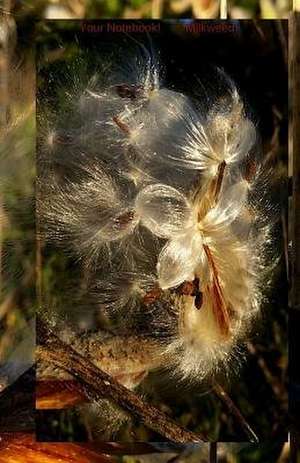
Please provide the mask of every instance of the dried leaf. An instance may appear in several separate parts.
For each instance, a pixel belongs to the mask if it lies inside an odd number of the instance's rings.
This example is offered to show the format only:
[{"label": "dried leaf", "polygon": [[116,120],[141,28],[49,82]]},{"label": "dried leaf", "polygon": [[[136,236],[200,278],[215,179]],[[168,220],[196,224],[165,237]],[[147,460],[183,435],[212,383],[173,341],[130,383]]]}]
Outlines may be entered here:
[{"label": "dried leaf", "polygon": [[3,434],[0,436],[1,440],[0,445],[0,463],[55,463],[59,462],[64,463],[111,463],[114,461],[113,457],[107,456],[87,447],[83,444],[65,443],[44,443],[36,442],[33,434],[25,434],[14,433],[10,434]]}]

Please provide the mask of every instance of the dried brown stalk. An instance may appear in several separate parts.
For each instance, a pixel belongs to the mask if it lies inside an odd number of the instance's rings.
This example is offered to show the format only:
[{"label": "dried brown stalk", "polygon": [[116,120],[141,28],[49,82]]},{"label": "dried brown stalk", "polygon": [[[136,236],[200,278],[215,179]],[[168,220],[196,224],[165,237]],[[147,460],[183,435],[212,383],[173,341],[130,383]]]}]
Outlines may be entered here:
[{"label": "dried brown stalk", "polygon": [[285,34],[284,27],[284,22],[281,20],[275,20],[274,23],[281,48],[283,58],[286,69],[288,69],[288,53],[287,38]]},{"label": "dried brown stalk", "polygon": [[209,455],[209,463],[217,463],[217,442],[213,442],[210,444]]},{"label": "dried brown stalk", "polygon": [[255,433],[237,407],[229,396],[223,388],[218,384],[216,383],[212,386],[215,393],[221,400],[226,406],[230,412],[237,420],[240,426],[244,431],[248,437],[250,441],[255,443],[259,442],[257,435]]},{"label": "dried brown stalk", "polygon": [[98,401],[105,397],[136,417],[148,427],[161,435],[168,440],[179,443],[207,441],[207,437],[204,435],[196,434],[181,427],[173,420],[153,406],[146,403],[135,393],[120,384],[109,375],[95,366],[95,365],[78,353],[70,346],[60,340],[44,322],[38,319],[38,335],[41,346],[37,350],[37,358],[50,363],[64,370],[73,376],[78,382],[78,389],[87,397],[91,400]]},{"label": "dried brown stalk", "polygon": [[292,32],[291,36],[293,47],[292,53],[291,72],[292,77],[291,100],[293,102],[292,121],[292,125],[293,131],[292,142],[293,182],[293,189],[292,226],[293,255],[292,258],[292,306],[296,309],[300,309],[300,248],[298,236],[300,228],[300,170],[300,114],[299,110],[300,106],[300,94],[299,90],[300,86],[300,74],[296,64],[300,62],[300,47],[299,43],[300,23],[300,14],[294,13],[291,22]]},{"label": "dried brown stalk", "polygon": [[160,19],[162,16],[163,10],[163,6],[164,0],[152,0],[152,6],[151,11],[152,9],[151,15],[152,19]]},{"label": "dried brown stalk", "polygon": [[220,0],[220,18],[223,19],[227,19],[228,12],[227,1],[228,0]]}]

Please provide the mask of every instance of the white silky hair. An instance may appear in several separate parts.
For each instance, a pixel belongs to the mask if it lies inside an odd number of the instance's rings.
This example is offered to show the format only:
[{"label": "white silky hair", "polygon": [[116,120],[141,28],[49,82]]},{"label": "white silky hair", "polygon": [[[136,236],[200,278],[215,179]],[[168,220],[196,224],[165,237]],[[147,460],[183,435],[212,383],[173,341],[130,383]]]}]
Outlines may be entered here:
[{"label": "white silky hair", "polygon": [[[268,201],[268,180],[257,154],[258,133],[232,80],[222,72],[222,79],[228,82],[226,92],[207,109],[200,110],[201,104],[183,93],[165,87],[157,62],[145,48],[137,48],[135,59],[123,69],[121,65],[110,66],[107,80],[94,76],[83,87],[73,89],[77,97],[64,114],[58,106],[54,112],[50,137],[42,132],[40,164],[38,211],[41,218],[40,231],[47,240],[58,242],[67,247],[79,258],[85,268],[93,268],[96,274],[93,289],[100,309],[113,316],[116,312],[132,319],[131,328],[135,325],[135,313],[149,322],[148,331],[155,339],[162,366],[171,368],[180,377],[199,380],[223,370],[236,367],[240,343],[246,340],[254,321],[259,314],[264,296],[263,286],[269,284],[272,271],[270,247],[272,240],[272,225],[267,226],[264,216],[275,208]],[[187,293],[183,285],[194,282],[194,289]],[[165,316],[166,305],[175,316]]]}]

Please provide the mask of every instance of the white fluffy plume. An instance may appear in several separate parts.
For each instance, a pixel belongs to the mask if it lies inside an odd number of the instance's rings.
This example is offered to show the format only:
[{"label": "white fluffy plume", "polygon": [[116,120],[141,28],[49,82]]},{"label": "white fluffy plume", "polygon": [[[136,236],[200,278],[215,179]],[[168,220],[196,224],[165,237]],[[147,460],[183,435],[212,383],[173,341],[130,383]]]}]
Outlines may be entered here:
[{"label": "white fluffy plume", "polygon": [[[125,330],[124,318],[137,336],[148,336],[157,347],[157,355],[163,367],[170,366],[181,378],[201,379],[234,363],[239,344],[245,339],[258,313],[264,296],[261,288],[268,283],[271,255],[266,250],[271,241],[272,227],[265,224],[263,219],[268,205],[255,193],[261,184],[263,167],[259,165],[257,153],[257,131],[254,123],[248,116],[238,91],[232,81],[222,72],[222,78],[226,83],[224,95],[215,99],[209,108],[200,111],[201,103],[188,96],[165,87],[155,60],[142,48],[130,67],[110,66],[107,80],[96,76],[70,91],[77,95],[67,107],[50,109],[52,122],[51,134],[42,134],[40,142],[39,211],[41,219],[41,232],[47,240],[59,242],[80,258],[84,268],[92,268],[95,276],[93,290],[99,309],[113,318],[121,316],[120,330]],[[41,124],[48,109],[41,106]],[[216,70],[216,80],[221,73]]]}]

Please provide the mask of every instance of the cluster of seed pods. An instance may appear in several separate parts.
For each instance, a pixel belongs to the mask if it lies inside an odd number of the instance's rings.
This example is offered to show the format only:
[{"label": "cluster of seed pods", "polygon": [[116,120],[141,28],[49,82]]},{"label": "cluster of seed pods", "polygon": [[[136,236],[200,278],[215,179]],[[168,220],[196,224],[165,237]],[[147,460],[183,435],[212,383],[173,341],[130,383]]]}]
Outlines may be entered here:
[{"label": "cluster of seed pods", "polygon": [[48,111],[42,106],[42,126],[44,114],[51,114],[48,127],[40,136],[40,167],[38,212],[41,218],[41,231],[48,240],[59,242],[68,247],[92,275],[91,286],[100,311],[118,322],[123,334],[128,326],[135,334],[155,341],[161,365],[168,367],[180,377],[199,380],[233,363],[240,344],[247,336],[259,312],[266,288],[270,282],[273,220],[269,220],[273,205],[268,202],[269,174],[263,166],[256,126],[247,113],[242,99],[234,83],[224,72],[217,69],[212,77],[218,86],[222,85],[223,91],[203,106],[201,101],[166,86],[160,76],[160,67],[149,51],[137,51],[132,63],[124,71],[120,66],[109,70],[107,75],[95,74],[87,81],[68,90],[68,104]]}]

